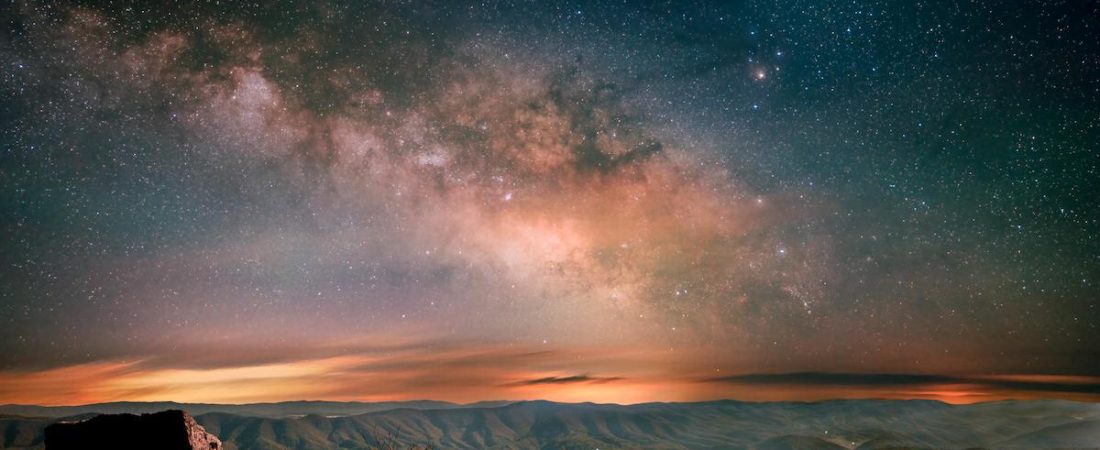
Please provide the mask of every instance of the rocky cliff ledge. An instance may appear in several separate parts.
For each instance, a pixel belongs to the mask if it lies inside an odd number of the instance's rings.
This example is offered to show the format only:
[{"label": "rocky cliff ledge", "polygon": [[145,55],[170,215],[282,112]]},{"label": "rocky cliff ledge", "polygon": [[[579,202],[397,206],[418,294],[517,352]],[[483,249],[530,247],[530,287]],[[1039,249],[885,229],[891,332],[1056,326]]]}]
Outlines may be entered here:
[{"label": "rocky cliff ledge", "polygon": [[156,413],[139,415],[127,414],[100,415],[90,419],[78,422],[61,422],[50,425],[45,430],[45,450],[81,450],[99,448],[118,450],[156,449],[175,450],[222,450],[222,443],[217,437],[205,431],[187,412],[179,410],[170,410]]}]

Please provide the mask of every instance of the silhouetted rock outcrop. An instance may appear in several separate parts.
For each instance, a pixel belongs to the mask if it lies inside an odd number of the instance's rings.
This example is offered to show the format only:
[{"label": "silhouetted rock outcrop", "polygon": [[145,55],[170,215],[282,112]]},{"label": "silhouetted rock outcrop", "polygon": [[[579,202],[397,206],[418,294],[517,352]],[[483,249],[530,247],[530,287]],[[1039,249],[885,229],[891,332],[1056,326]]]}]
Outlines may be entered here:
[{"label": "silhouetted rock outcrop", "polygon": [[45,446],[47,450],[80,450],[100,448],[118,450],[158,449],[171,450],[221,450],[223,444],[217,437],[209,433],[184,411],[178,410],[170,410],[156,413],[139,415],[125,414],[102,415],[78,422],[62,422],[50,425],[45,430]]}]

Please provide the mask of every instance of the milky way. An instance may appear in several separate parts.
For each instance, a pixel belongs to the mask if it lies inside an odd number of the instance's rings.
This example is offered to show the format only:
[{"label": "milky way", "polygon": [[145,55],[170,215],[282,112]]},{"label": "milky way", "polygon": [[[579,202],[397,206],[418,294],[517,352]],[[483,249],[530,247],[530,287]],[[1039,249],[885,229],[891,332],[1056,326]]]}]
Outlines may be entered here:
[{"label": "milky way", "polygon": [[965,401],[1012,396],[1096,397],[1097,386],[1100,160],[1100,64],[1094,6],[1023,4],[993,10],[976,4],[765,2],[634,5],[280,3],[260,6],[58,5],[29,2],[6,6],[0,53],[2,223],[0,289],[0,402],[61,403],[130,399],[236,402],[308,398],[477,400],[507,398],[613,401],[810,398],[861,396],[956,398]]}]

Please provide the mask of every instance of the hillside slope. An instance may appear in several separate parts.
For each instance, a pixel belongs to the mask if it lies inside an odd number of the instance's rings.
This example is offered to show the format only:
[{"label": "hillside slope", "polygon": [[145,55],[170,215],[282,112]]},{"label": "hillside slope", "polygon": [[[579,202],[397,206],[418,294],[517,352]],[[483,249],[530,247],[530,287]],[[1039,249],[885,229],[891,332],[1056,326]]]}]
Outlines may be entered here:
[{"label": "hillside slope", "polygon": [[[383,439],[394,439],[404,446],[429,445],[446,449],[723,449],[746,448],[773,449],[808,448],[1055,448],[1096,446],[1100,411],[1098,404],[1057,401],[1010,401],[958,406],[929,401],[844,400],[815,403],[749,403],[730,401],[698,403],[662,403],[631,405],[565,404],[541,401],[512,403],[504,406],[439,409],[400,409],[343,417],[313,415],[286,418],[252,417],[213,412],[195,417],[199,424],[222,440],[228,450],[275,450],[366,449],[377,447]],[[40,429],[56,419],[0,417],[3,432],[0,449],[41,448]]]}]

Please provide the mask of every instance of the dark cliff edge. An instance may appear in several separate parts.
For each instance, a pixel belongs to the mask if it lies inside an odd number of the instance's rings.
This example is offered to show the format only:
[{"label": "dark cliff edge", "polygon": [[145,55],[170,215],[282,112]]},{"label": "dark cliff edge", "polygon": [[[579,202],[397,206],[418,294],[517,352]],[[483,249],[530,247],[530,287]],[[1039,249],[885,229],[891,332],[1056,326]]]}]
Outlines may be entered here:
[{"label": "dark cliff edge", "polygon": [[217,437],[205,431],[187,412],[180,410],[169,410],[157,413],[137,415],[129,414],[117,414],[101,415],[78,422],[59,422],[47,426],[44,433],[45,449],[50,450],[71,450],[97,448],[109,448],[117,450],[157,449],[172,450],[222,450],[222,443]]}]

